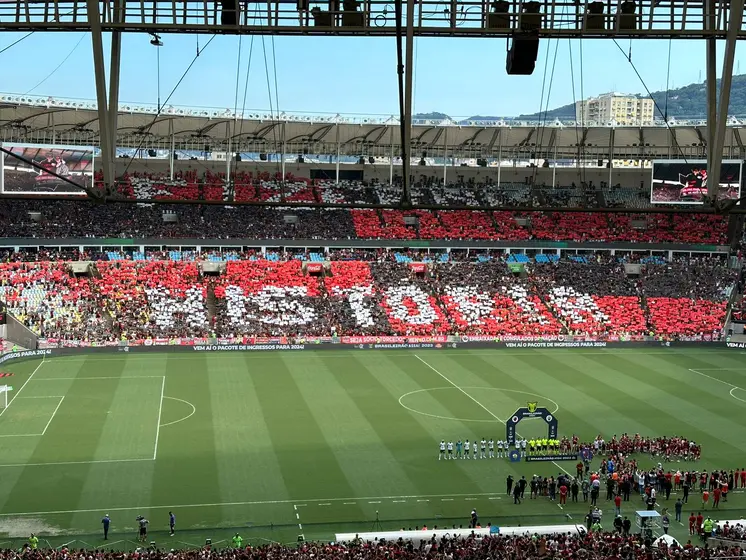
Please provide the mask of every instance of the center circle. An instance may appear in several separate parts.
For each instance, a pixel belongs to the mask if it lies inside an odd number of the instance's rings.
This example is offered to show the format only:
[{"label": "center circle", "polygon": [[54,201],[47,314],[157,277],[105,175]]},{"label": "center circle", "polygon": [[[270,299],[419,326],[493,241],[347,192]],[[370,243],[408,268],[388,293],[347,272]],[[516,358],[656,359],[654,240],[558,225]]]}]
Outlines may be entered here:
[{"label": "center circle", "polygon": [[738,387],[733,387],[729,393],[731,397],[741,402],[746,403],[746,389]]},{"label": "center circle", "polygon": [[[438,419],[465,422],[490,423],[504,423],[496,419],[459,418],[431,413],[406,404],[407,398],[418,394],[431,392],[448,390],[461,392],[467,390],[492,391],[498,391],[502,393],[510,393],[528,396],[554,404],[555,409],[549,412],[554,415],[560,408],[556,401],[543,395],[526,391],[493,387],[455,387],[448,386],[425,389],[420,389],[406,393],[399,397],[398,401],[401,406],[407,410],[425,416]],[[494,411],[489,411],[494,414]]]}]

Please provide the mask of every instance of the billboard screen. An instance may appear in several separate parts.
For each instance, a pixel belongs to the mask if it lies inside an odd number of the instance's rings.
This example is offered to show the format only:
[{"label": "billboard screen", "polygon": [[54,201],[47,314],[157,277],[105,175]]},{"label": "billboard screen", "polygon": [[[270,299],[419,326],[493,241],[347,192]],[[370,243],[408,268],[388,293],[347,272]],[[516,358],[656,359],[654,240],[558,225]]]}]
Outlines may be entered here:
[{"label": "billboard screen", "polygon": [[[651,203],[658,204],[703,204],[703,196],[707,194],[708,182],[716,178],[708,176],[706,160],[691,160],[687,162],[680,160],[653,161],[651,189]],[[718,179],[718,199],[740,199],[741,183],[742,160],[723,160]]]},{"label": "billboard screen", "polygon": [[[2,152],[2,165],[0,169],[0,192],[8,194],[57,195],[86,195],[85,191],[77,186],[90,189],[93,185],[94,151],[92,147],[53,145],[11,144],[5,143],[2,147],[14,155]],[[30,165],[27,161],[33,161],[38,167]],[[59,178],[64,177],[67,181]]]}]

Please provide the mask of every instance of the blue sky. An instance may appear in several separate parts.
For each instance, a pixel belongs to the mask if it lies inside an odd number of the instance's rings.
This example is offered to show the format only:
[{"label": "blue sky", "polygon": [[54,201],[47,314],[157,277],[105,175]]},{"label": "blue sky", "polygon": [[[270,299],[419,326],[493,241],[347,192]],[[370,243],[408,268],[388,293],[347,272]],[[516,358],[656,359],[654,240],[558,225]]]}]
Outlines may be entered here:
[{"label": "blue sky", "polygon": [[[532,77],[508,76],[505,71],[505,39],[449,39],[421,38],[416,41],[414,112],[440,111],[453,116],[491,115],[510,116],[539,111],[545,62],[548,55],[550,72],[555,51],[558,47],[549,108],[573,102],[569,41],[542,41],[537,68]],[[292,112],[386,115],[398,114],[394,38],[274,37],[274,43],[280,111]],[[0,86],[2,92],[86,99],[96,99],[90,35],[79,33],[36,33],[0,55],[3,76]],[[234,108],[239,37],[218,35],[202,54],[169,102],[179,106]],[[610,40],[584,40],[583,45],[583,92],[586,97],[612,90],[635,93],[645,91],[626,58]],[[120,101],[157,103],[156,51],[145,34],[124,34]],[[211,36],[164,35],[160,52],[162,101],[169,94],[195,55],[197,40],[202,48]],[[665,89],[669,41],[632,41],[632,59],[651,91]],[[705,73],[705,43],[701,41],[673,41],[670,86],[675,87],[698,81]],[[261,36],[254,38],[246,109],[268,111],[270,107]],[[243,93],[251,37],[243,37],[238,107],[243,105]],[[580,41],[572,41],[576,97],[580,99]],[[274,107],[275,103],[272,38],[264,38]],[[12,33],[0,33],[0,51],[23,35]],[[630,41],[620,42],[626,52]],[[719,44],[720,56],[725,45]]]}]

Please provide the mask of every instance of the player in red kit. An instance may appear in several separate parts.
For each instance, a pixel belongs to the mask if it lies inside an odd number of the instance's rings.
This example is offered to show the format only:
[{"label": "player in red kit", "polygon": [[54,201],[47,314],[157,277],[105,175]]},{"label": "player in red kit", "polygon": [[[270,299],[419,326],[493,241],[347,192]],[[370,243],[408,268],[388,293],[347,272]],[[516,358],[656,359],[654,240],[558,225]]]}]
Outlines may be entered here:
[{"label": "player in red kit", "polygon": [[693,512],[692,512],[689,517],[689,534],[694,536],[695,532],[695,526],[697,519]]},{"label": "player in red kit", "polygon": [[713,508],[718,508],[720,503],[721,491],[719,487],[716,487],[713,491]]},{"label": "player in red kit", "polygon": [[559,503],[562,504],[566,504],[566,501],[568,492],[568,488],[566,484],[562,484],[559,489],[560,496],[560,500]]}]

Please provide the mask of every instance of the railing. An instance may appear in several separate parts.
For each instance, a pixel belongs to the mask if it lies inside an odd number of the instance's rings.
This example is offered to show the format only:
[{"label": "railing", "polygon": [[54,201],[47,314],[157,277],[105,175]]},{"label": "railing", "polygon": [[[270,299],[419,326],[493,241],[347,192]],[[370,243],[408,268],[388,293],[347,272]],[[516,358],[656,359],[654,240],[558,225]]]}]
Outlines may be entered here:
[{"label": "railing", "polygon": [[[417,0],[414,13],[415,33],[419,35],[477,36],[486,35],[506,36],[523,27],[530,18],[539,20],[540,35],[571,37],[609,37],[700,38],[712,36],[724,38],[727,24],[728,0],[715,0],[714,25],[710,28],[704,2],[691,0],[661,3],[655,0],[595,2],[588,6],[565,0],[548,0],[539,3],[539,14],[529,13],[523,0],[490,1],[486,0]],[[98,2],[103,30],[148,31],[243,33],[302,35],[394,35],[396,26],[394,4],[389,0],[329,0],[323,3],[306,0],[275,0],[264,2],[236,2],[237,10],[222,10],[219,2],[150,1],[140,0]],[[88,6],[85,0],[32,1],[0,3],[0,30],[90,30]]]}]

